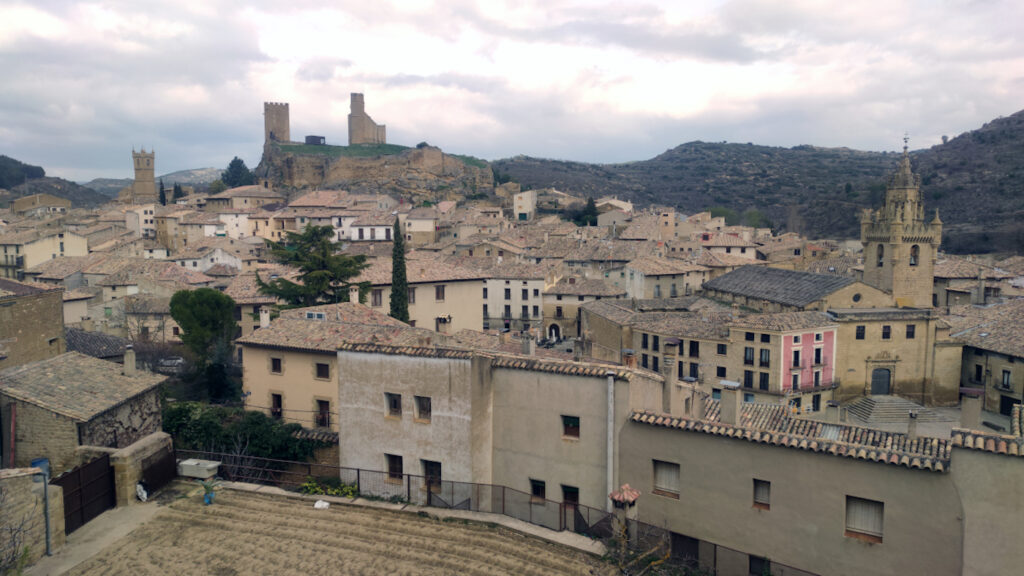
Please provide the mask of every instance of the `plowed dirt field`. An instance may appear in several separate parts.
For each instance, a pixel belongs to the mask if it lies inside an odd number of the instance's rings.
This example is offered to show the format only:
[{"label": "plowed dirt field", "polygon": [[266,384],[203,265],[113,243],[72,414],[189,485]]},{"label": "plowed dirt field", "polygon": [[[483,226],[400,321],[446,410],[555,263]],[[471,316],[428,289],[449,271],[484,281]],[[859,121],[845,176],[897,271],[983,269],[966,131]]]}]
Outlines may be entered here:
[{"label": "plowed dirt field", "polygon": [[193,494],[172,503],[146,524],[68,573],[74,575],[206,575],[225,576],[254,574],[296,576],[323,575],[532,575],[611,574],[610,567],[589,555],[502,528],[444,521],[409,513],[334,504],[327,510],[314,510],[311,502],[284,497],[225,490],[218,493],[215,505],[203,507],[200,495]]}]

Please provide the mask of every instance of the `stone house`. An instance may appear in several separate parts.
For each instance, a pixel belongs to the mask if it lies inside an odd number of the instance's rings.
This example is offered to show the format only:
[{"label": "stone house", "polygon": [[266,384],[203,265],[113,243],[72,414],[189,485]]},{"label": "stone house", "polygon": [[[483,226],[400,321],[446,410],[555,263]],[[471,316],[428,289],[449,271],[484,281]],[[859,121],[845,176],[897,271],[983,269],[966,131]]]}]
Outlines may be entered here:
[{"label": "stone house", "polygon": [[67,199],[58,197],[50,194],[43,193],[25,196],[15,199],[11,204],[10,208],[13,213],[18,216],[32,216],[64,213],[71,209],[71,201]]},{"label": "stone house", "polygon": [[205,210],[217,212],[223,210],[258,209],[265,205],[283,203],[286,197],[262,185],[250,185],[232,188],[206,198]]},{"label": "stone house", "polygon": [[1024,338],[1021,331],[1024,326],[1024,298],[984,308],[972,307],[954,311],[954,315],[944,318],[954,325],[952,338],[963,345],[960,380],[964,387],[983,389],[983,406],[985,410],[1009,416],[1024,397]]},{"label": "stone house", "polygon": [[0,278],[0,370],[26,363],[49,358],[62,354],[66,349],[63,327],[63,304],[62,297],[64,290],[60,287],[50,287],[26,284],[11,280]]},{"label": "stone house", "polygon": [[[34,458],[49,457],[54,475],[78,464],[77,446],[93,446],[122,448],[161,429],[161,417],[158,387],[165,377],[135,370],[133,353],[127,356],[124,366],[69,351],[59,356],[22,365],[0,371],[0,412],[3,422],[3,456],[5,463],[13,459],[15,466],[27,466]],[[8,452],[13,444],[13,455]]]}]

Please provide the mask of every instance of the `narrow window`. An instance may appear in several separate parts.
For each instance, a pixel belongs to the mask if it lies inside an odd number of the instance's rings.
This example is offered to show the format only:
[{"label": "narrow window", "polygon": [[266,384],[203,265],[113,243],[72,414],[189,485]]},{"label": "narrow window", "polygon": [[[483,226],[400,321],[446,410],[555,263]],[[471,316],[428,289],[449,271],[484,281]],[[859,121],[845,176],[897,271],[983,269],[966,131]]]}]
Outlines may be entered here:
[{"label": "narrow window", "polygon": [[754,374],[751,370],[744,370],[744,379],[743,383],[744,387],[749,388],[753,388]]},{"label": "narrow window", "polygon": [[281,394],[271,394],[271,415],[273,419],[278,420],[282,419],[283,407],[283,398]]},{"label": "narrow window", "polygon": [[316,427],[329,428],[330,426],[330,402],[326,400],[317,400],[317,410],[315,423]]},{"label": "narrow window", "polygon": [[435,287],[435,300],[439,302],[445,301],[445,285],[439,285]]},{"label": "narrow window", "polygon": [[408,290],[408,304],[415,304],[416,300],[415,296],[416,292],[416,288],[411,286]]},{"label": "narrow window", "polygon": [[403,460],[402,456],[389,454],[385,454],[387,463],[388,479],[389,482],[402,482],[404,474],[403,471]]},{"label": "narrow window", "polygon": [[649,347],[649,335],[645,333],[642,333],[641,338],[641,349],[648,349]]},{"label": "narrow window", "polygon": [[282,373],[282,358],[271,358],[271,373],[278,374]]},{"label": "narrow window", "polygon": [[913,339],[915,338],[916,326],[912,324],[906,326],[906,338],[909,339]]},{"label": "narrow window", "polygon": [[653,460],[653,493],[675,499],[679,499],[679,484],[680,468],[679,464],[657,460]]},{"label": "narrow window", "polygon": [[657,335],[653,335],[652,338],[652,344],[651,349],[656,352],[660,350],[660,337]]},{"label": "narrow window", "polygon": [[561,415],[563,430],[563,437],[572,438],[580,438],[580,418],[576,416]]},{"label": "narrow window", "polygon": [[882,328],[882,337],[881,335],[882,340],[887,340],[891,339],[891,326],[885,325]]},{"label": "narrow window", "polygon": [[424,396],[415,396],[415,404],[416,412],[415,417],[417,421],[428,422],[431,420],[431,398]]},{"label": "narrow window", "polygon": [[815,348],[814,351],[814,364],[817,365],[821,365],[822,363],[822,348]]},{"label": "narrow window", "polygon": [[510,300],[511,298],[511,289],[509,288],[505,288],[504,291],[504,299],[506,300]]},{"label": "narrow window", "polygon": [[846,536],[881,544],[883,536],[884,512],[884,504],[880,502],[846,495]]},{"label": "narrow window", "polygon": [[909,266],[917,266],[919,261],[920,253],[920,249],[918,245],[912,245],[910,253]]},{"label": "narrow window", "polygon": [[792,353],[792,367],[797,368],[801,367],[801,355],[800,350],[794,350]]},{"label": "narrow window", "polygon": [[401,394],[385,393],[388,416],[397,417],[401,417],[402,411]]},{"label": "narrow window", "polygon": [[759,375],[759,389],[765,391],[769,390],[769,381],[770,377],[769,373],[761,372]]},{"label": "narrow window", "polygon": [[877,248],[877,267],[881,268],[884,264],[884,246],[880,244]]},{"label": "narrow window", "polygon": [[753,496],[753,507],[764,510],[770,510],[770,493],[771,485],[769,481],[754,479],[753,484],[754,491]]},{"label": "narrow window", "polygon": [[488,289],[485,285],[482,290],[482,297],[485,299],[489,298],[488,297]]},{"label": "narrow window", "polygon": [[760,353],[759,364],[760,367],[770,367],[770,349],[760,349]]},{"label": "narrow window", "polygon": [[521,298],[522,300],[526,300],[530,297],[528,296],[529,292],[528,289],[522,289],[521,292]]},{"label": "narrow window", "polygon": [[754,363],[754,347],[744,347],[744,365],[748,365],[752,366]]},{"label": "narrow window", "polygon": [[382,306],[382,297],[383,289],[373,289],[371,292],[371,305],[374,307],[378,307]]},{"label": "narrow window", "polygon": [[426,488],[433,491],[440,491],[442,482],[442,466],[440,462],[425,460],[421,460],[423,470],[424,482]]},{"label": "narrow window", "polygon": [[856,340],[864,340],[865,338],[865,333],[866,327],[862,325],[860,326],[856,326],[856,334],[855,336]]}]

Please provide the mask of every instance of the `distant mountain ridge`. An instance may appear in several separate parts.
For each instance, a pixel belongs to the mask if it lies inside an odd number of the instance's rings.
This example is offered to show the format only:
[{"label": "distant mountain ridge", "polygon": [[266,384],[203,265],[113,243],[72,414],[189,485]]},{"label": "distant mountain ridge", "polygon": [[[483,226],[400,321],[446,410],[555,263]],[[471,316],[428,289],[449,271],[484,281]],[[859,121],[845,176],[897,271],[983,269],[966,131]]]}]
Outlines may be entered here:
[{"label": "distant mountain ridge", "polygon": [[[529,188],[553,187],[585,196],[616,195],[644,207],[652,204],[673,206],[690,214],[718,205],[740,213],[749,209],[759,209],[780,228],[791,229],[816,237],[858,237],[860,209],[879,206],[884,198],[884,182],[896,166],[900,154],[807,146],[788,148],[741,144],[688,142],[649,160],[618,164],[591,164],[540,159],[523,156],[492,162],[497,178],[511,177]],[[931,148],[911,152],[913,168],[922,178],[922,192],[927,210],[939,209],[945,225],[944,248],[951,251],[1022,250],[1024,240],[1024,111],[997,119]]]},{"label": "distant mountain ridge", "polygon": [[[166,188],[171,189],[175,183],[187,186],[194,186],[208,184],[221,177],[222,170],[215,168],[201,168],[177,171],[156,177],[157,184],[162,179]],[[84,186],[106,196],[116,198],[119,191],[133,182],[131,178],[116,179],[106,178],[99,178],[81,184]]]}]

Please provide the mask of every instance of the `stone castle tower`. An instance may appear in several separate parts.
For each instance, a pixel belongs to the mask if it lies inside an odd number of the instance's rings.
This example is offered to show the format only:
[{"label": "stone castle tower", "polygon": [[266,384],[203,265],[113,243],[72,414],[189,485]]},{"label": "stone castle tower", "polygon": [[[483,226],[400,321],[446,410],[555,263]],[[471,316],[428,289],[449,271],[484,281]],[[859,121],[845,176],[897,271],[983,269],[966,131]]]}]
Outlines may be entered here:
[{"label": "stone castle tower", "polygon": [[265,130],[265,144],[273,141],[286,142],[290,142],[290,132],[289,103],[264,102]]},{"label": "stone castle tower", "polygon": [[906,144],[898,169],[889,177],[884,206],[877,210],[866,209],[861,216],[861,238],[864,248],[864,282],[891,293],[898,306],[928,308],[933,306],[934,265],[941,238],[942,223],[937,212],[930,222],[926,222],[923,203],[920,194],[920,177],[911,171],[910,161]]},{"label": "stone castle tower", "polygon": [[144,148],[138,152],[133,149],[132,154],[134,170],[134,182],[119,193],[119,200],[131,204],[148,204],[157,202],[157,193],[155,181],[155,151],[146,152]]},{"label": "stone castle tower", "polygon": [[349,145],[358,144],[386,144],[386,126],[376,124],[369,115],[365,114],[364,98],[362,93],[351,93],[350,113],[348,117]]}]

